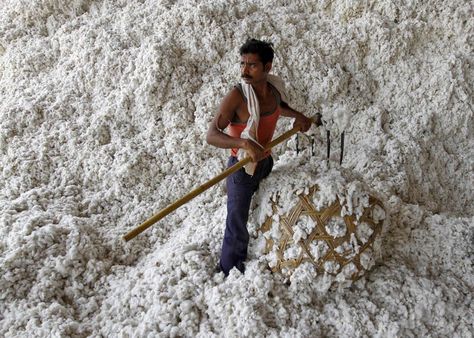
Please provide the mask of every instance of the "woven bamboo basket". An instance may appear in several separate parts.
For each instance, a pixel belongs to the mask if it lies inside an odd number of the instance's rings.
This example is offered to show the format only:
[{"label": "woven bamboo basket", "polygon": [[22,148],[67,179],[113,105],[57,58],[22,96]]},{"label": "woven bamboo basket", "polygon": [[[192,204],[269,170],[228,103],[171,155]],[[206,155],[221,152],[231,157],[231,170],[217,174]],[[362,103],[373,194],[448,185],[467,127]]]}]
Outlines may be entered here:
[{"label": "woven bamboo basket", "polygon": [[[383,220],[374,219],[374,208],[380,208],[384,210],[381,202],[369,195],[369,206],[365,208],[363,213],[358,219],[353,215],[340,216],[342,207],[338,199],[329,206],[318,211],[312,201],[312,197],[318,186],[313,186],[306,195],[302,194],[296,196],[297,202],[295,206],[290,209],[288,213],[277,218],[279,224],[273,224],[277,222],[269,215],[259,230],[264,233],[270,230],[272,226],[279,226],[281,235],[279,243],[274,243],[274,239],[266,238],[265,255],[274,250],[273,246],[277,245],[276,252],[277,258],[276,265],[272,267],[272,271],[291,275],[297,267],[306,262],[313,264],[318,273],[328,273],[334,276],[338,275],[342,270],[350,264],[350,272],[348,277],[353,280],[357,280],[373,265],[374,243],[381,233]],[[305,238],[302,238],[296,242],[293,240],[295,232],[295,225],[303,220],[305,222],[314,222],[312,228]],[[346,229],[343,236],[335,236],[327,227],[330,222],[337,223]],[[286,257],[285,252],[290,249],[297,253],[296,257]],[[271,202],[274,215],[277,211],[276,202]],[[365,228],[364,232],[359,231],[361,227]]]}]

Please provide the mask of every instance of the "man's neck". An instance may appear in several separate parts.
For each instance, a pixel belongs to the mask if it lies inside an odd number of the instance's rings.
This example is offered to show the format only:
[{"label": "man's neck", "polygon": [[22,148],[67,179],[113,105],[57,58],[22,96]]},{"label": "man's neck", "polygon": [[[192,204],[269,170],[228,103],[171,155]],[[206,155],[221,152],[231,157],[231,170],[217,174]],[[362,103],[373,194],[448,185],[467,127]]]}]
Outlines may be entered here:
[{"label": "man's neck", "polygon": [[266,79],[263,81],[252,85],[253,88],[258,99],[265,99],[267,95],[268,91],[267,79],[266,81]]}]

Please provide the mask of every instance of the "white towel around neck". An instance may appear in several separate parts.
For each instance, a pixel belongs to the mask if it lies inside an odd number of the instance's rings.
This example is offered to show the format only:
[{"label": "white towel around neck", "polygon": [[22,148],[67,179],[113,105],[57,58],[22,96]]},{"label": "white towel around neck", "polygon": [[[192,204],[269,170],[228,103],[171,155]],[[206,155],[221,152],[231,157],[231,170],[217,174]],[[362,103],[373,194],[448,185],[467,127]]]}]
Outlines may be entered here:
[{"label": "white towel around neck", "polygon": [[[247,100],[247,107],[250,115],[246,126],[241,135],[241,138],[246,138],[251,140],[262,147],[258,141],[258,128],[260,117],[260,109],[258,100],[255,91],[251,85],[242,80],[241,83],[243,93]],[[284,83],[282,79],[275,75],[269,74],[267,77],[267,81],[277,89],[281,97],[281,100],[287,103],[287,95]],[[251,162],[244,167],[247,174],[253,175],[255,171],[257,163]],[[239,160],[243,158],[242,152],[239,152]]]}]

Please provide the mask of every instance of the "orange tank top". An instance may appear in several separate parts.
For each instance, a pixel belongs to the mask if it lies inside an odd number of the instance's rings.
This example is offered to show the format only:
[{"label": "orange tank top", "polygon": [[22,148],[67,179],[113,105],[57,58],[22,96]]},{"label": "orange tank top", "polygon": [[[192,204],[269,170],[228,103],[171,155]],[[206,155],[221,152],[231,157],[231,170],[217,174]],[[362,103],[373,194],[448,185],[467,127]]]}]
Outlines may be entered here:
[{"label": "orange tank top", "polygon": [[[274,112],[268,115],[261,116],[259,120],[258,131],[257,130],[258,141],[261,145],[265,147],[272,139],[280,113],[280,109],[279,104]],[[246,123],[239,123],[231,122],[228,128],[228,135],[232,137],[239,137],[247,125]],[[231,149],[231,156],[237,156],[238,148]],[[268,157],[272,153],[268,150],[266,156]]]}]

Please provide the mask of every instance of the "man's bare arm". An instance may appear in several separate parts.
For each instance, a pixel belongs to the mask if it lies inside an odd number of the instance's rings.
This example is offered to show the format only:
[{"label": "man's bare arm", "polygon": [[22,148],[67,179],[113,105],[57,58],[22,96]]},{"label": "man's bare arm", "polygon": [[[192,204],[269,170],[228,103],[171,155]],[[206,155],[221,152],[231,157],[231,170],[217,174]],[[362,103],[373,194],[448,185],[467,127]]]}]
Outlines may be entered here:
[{"label": "man's bare arm", "polygon": [[243,148],[244,144],[243,139],[231,137],[223,132],[223,131],[230,123],[234,116],[239,103],[238,98],[236,95],[235,90],[233,90],[225,96],[220,104],[218,112],[211,122],[208,130],[206,139],[207,143],[220,148]]},{"label": "man's bare arm", "polygon": [[237,110],[242,99],[240,94],[237,89],[234,89],[224,97],[220,105],[218,113],[213,119],[209,126],[206,139],[207,143],[217,147],[226,149],[235,148],[245,149],[254,162],[261,160],[264,156],[263,150],[255,143],[247,139],[232,137],[223,132],[223,131],[230,123],[234,117],[236,110]]},{"label": "man's bare arm", "polygon": [[[281,115],[287,117],[291,117],[295,119],[295,121],[293,126],[295,127],[299,127],[302,132],[306,132],[311,126],[312,121],[303,114],[291,108],[287,103],[282,101],[280,105],[281,109]],[[322,125],[321,116],[320,114],[316,114],[315,118],[315,122],[317,126],[318,126]]]}]

